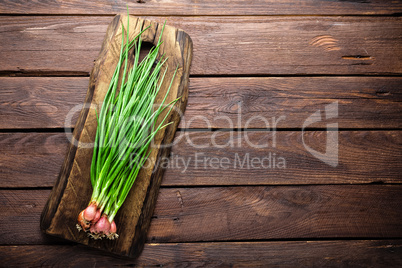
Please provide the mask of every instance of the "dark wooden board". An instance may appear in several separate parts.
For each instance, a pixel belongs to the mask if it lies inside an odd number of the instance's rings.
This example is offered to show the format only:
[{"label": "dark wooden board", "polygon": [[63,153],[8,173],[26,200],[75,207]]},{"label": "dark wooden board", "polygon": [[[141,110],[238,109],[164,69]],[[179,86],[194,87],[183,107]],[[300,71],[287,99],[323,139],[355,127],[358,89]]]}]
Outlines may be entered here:
[{"label": "dark wooden board", "polygon": [[[17,128],[45,128],[68,127],[74,127],[77,121],[78,116],[84,102],[89,81],[89,77],[47,77],[25,78],[21,80],[18,78],[2,77],[0,80],[0,128],[12,129]],[[70,111],[73,111],[73,117],[70,124],[66,125],[66,119]]]},{"label": "dark wooden board", "polygon": [[[401,101],[400,78],[402,67],[401,27],[402,1],[278,0],[235,1],[151,0],[125,1],[119,0],[59,1],[0,0],[0,76],[49,76],[20,78],[26,80],[0,80],[0,231],[0,267],[109,267],[113,266],[218,267],[402,267],[401,205]],[[184,172],[179,168],[168,168],[162,183],[161,196],[144,251],[136,261],[42,234],[39,227],[39,218],[67,150],[65,134],[61,132],[66,114],[72,107],[84,101],[88,83],[88,75],[99,52],[106,28],[115,13],[126,12],[126,3],[132,13],[162,22],[167,18],[168,24],[184,29],[193,37],[195,53],[187,112],[179,127],[192,131],[190,138],[196,141],[210,140],[215,134],[218,144],[227,141],[227,132],[205,132],[206,123],[196,117],[189,126],[187,120],[201,114],[212,122],[213,128],[232,128],[226,120],[211,121],[218,115],[235,119],[238,102],[242,102],[242,120],[233,122],[235,127],[243,126],[251,116],[278,117],[287,116],[278,126],[286,130],[277,136],[281,141],[277,149],[293,164],[284,172],[271,170],[211,169],[206,172],[192,165]],[[300,126],[306,115],[338,99],[340,111],[338,118],[313,125],[323,129],[326,123],[337,123],[347,131],[339,132],[342,152],[340,166],[334,169],[315,159],[302,146]],[[212,157],[232,157],[236,153],[264,156],[269,150],[259,150],[244,146],[236,148],[193,148],[182,138],[173,149],[173,154],[189,159],[199,152]],[[305,134],[313,149],[323,150],[326,134],[321,131],[312,131]],[[256,141],[270,140],[268,132],[238,130],[242,144],[247,133]],[[302,237],[309,228],[319,230],[310,238]],[[258,122],[251,122],[248,128],[262,128]],[[369,185],[370,182],[389,183],[394,185]]]},{"label": "dark wooden board", "polygon": [[[116,254],[133,257],[139,254],[144,243],[163,174],[163,170],[160,166],[155,164],[159,158],[169,155],[170,148],[162,145],[171,143],[180,120],[179,113],[173,112],[168,115],[165,123],[173,123],[158,132],[154,139],[148,158],[150,165],[140,171],[133,187],[115,219],[120,237],[113,241],[96,241],[89,239],[84,232],[79,233],[75,227],[79,212],[88,205],[92,190],[90,179],[90,168],[92,156],[92,144],[95,138],[97,121],[95,109],[86,108],[81,110],[80,116],[74,129],[73,138],[58,178],[41,217],[41,230],[48,234],[112,252]],[[166,94],[172,79],[174,78],[169,94],[165,101],[169,103],[179,97],[181,98],[175,105],[179,111],[184,111],[188,95],[189,70],[192,56],[192,42],[189,36],[184,32],[171,26],[166,26],[162,38],[163,43],[160,47],[159,56],[164,54],[167,60],[162,73],[168,67],[160,92],[155,102],[159,105]],[[98,58],[92,71],[85,103],[92,104],[99,108],[107,91],[110,81],[119,58],[122,24],[127,28],[127,17],[118,15],[113,20],[109,26]],[[155,45],[159,38],[163,25],[138,18],[130,17],[131,22],[129,27],[131,39],[145,27],[151,26],[142,36],[143,42],[149,42]],[[165,116],[166,110],[158,119],[159,124]],[[178,67],[175,78],[174,76],[176,67]]]},{"label": "dark wooden board", "polygon": [[[326,131],[306,131],[304,134],[300,131],[263,132],[264,131],[224,132],[195,132],[185,133],[172,150],[172,163],[166,173],[165,185],[227,185],[312,184],[370,183],[374,182],[402,183],[402,138],[401,131],[339,131],[338,136],[338,165],[334,167],[329,166],[309,153],[303,143],[303,137],[306,146],[320,152],[326,152],[327,136]],[[269,145],[265,148],[258,148],[254,145]],[[263,164],[259,164],[259,160],[264,159]],[[187,169],[183,168],[185,160]],[[229,146],[233,140],[233,147]],[[271,161],[267,160],[271,155]]]},{"label": "dark wooden board", "polygon": [[197,1],[183,0],[179,1],[159,0],[148,0],[128,2],[123,0],[108,0],[74,1],[70,0],[66,1],[55,0],[39,1],[20,0],[16,1],[8,0],[2,0],[0,3],[0,13],[13,14],[82,14],[86,15],[95,14],[107,14],[112,15],[125,12],[128,4],[130,11],[137,15],[286,15],[330,14],[343,15],[364,15],[393,14],[402,12],[402,4],[398,1],[389,2],[380,0],[368,1],[351,1],[305,0],[301,2],[294,0],[263,0],[251,1],[246,4],[240,1],[226,1],[224,5],[219,2],[211,0]]},{"label": "dark wooden board", "polygon": [[58,176],[68,149],[68,141],[65,134],[56,133],[0,133],[1,140],[0,145],[1,150],[0,167],[0,187],[34,187],[53,187]]},{"label": "dark wooden board", "polygon": [[325,185],[321,186],[233,187],[185,188],[173,188],[163,189],[157,203],[149,233],[150,241],[161,242],[194,241],[218,241],[237,240],[323,238],[367,238],[384,237],[402,238],[402,208],[400,204],[402,191],[402,185]]},{"label": "dark wooden board", "polygon": [[[162,184],[166,186],[227,185],[316,184],[370,183],[374,182],[402,183],[402,162],[402,138],[401,131],[340,131],[338,135],[339,141],[339,163],[337,167],[331,167],[317,159],[307,151],[303,144],[301,131],[284,131],[276,132],[276,148],[271,147],[260,149],[252,146],[261,142],[273,145],[273,133],[264,131],[228,132],[185,132],[179,131],[176,135],[175,143],[172,149],[170,164],[166,170]],[[68,141],[64,133],[5,133],[0,135],[0,145],[3,155],[0,161],[0,187],[48,187],[53,185],[66,152]],[[303,136],[307,146],[321,152],[325,152],[326,136],[325,131],[306,131]],[[251,159],[268,157],[271,152],[272,168],[266,168],[269,163],[265,159],[264,166],[251,167]],[[277,162],[281,156],[286,160],[286,168],[273,168],[273,157]],[[227,158],[229,162],[221,167],[207,159],[207,157],[221,160]],[[218,145],[228,144],[232,134],[236,146],[221,148]],[[247,155],[250,165],[242,164]],[[211,141],[216,141],[217,146],[212,146]],[[182,160],[187,164],[185,168]],[[198,161],[196,164],[196,153]],[[208,169],[206,173],[205,164]]]},{"label": "dark wooden board", "polygon": [[129,266],[150,267],[154,266],[173,267],[204,267],[209,266],[229,267],[233,265],[259,267],[337,267],[342,266],[365,267],[402,267],[402,240],[375,240],[337,241],[331,240],[329,241],[291,241],[259,242],[240,242],[202,243],[146,244],[143,253],[136,261],[109,256],[79,245],[73,246],[46,246],[42,245],[34,246],[0,246],[0,253],[2,257],[2,265],[9,267],[25,267],[29,266],[42,267],[63,267],[67,262],[70,266],[89,267],[94,266],[98,267]]},{"label": "dark wooden board", "polygon": [[[285,77],[251,78],[211,78],[195,79],[190,89],[190,96],[188,106],[184,118],[181,122],[180,127],[185,128],[264,128],[268,127],[272,129],[277,121],[276,128],[302,128],[306,119],[318,110],[323,110],[327,104],[338,101],[338,116],[336,120],[340,128],[402,128],[402,80],[398,77],[393,78],[387,77]],[[309,126],[326,128],[327,120],[324,120]],[[268,121],[268,125],[260,119],[264,118]],[[197,117],[202,114],[203,118]]]},{"label": "dark wooden board", "polygon": [[[400,75],[402,71],[402,50],[401,41],[402,17],[335,17],[298,16],[218,17],[200,16],[202,17],[167,17],[169,24],[184,30],[192,37],[194,44],[194,55],[191,72],[194,75],[284,75],[295,74],[299,75],[314,74],[353,75],[357,74],[372,75]],[[4,74],[15,73],[33,73],[37,75],[49,74],[58,75],[86,74],[90,72],[92,64],[98,53],[106,28],[110,21],[111,17],[60,16],[22,16],[14,17],[2,16],[0,20],[0,30],[2,37],[0,41],[0,71]],[[148,18],[163,23],[166,18],[156,17]]]},{"label": "dark wooden board", "polygon": [[[402,238],[402,209],[400,205],[402,185],[315,185],[313,186],[257,186],[166,188],[161,188],[147,238],[150,243],[168,243],[207,241],[238,241],[291,239],[376,238]],[[1,233],[0,240],[2,244],[49,244],[55,242],[42,234],[39,228],[39,216],[50,190],[9,190],[0,190],[0,204],[2,219],[0,226],[5,231]]]},{"label": "dark wooden board", "polygon": [[[301,128],[304,121],[317,110],[324,109],[325,105],[338,100],[339,111],[337,121],[340,128],[391,128],[402,127],[402,79],[398,77],[293,77],[233,78],[190,78],[189,99],[187,108],[179,126],[181,128],[245,128],[264,128],[265,124],[258,118],[263,117],[267,119],[272,129],[272,121],[279,120],[276,128]],[[25,128],[51,128],[74,127],[79,113],[76,106],[82,105],[89,79],[85,77],[0,77],[0,128],[12,129]],[[326,120],[314,124],[312,127],[326,127]]]},{"label": "dark wooden board", "polygon": [[[30,190],[26,191],[18,190],[14,191],[0,190],[0,196],[1,204],[0,215],[2,219],[0,222],[0,228],[2,231],[0,235],[0,244],[10,244],[14,245],[19,244],[49,244],[60,243],[60,240],[58,240],[41,232],[39,226],[41,213],[45,205],[51,190]],[[12,227],[18,225],[18,227]]]}]

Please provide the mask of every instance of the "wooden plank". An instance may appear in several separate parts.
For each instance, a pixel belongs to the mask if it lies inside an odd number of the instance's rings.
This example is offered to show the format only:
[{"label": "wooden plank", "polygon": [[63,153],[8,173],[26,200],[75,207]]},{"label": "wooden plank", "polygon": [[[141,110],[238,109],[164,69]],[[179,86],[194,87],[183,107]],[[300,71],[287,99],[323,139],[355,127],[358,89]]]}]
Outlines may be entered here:
[{"label": "wooden plank", "polygon": [[122,31],[129,29],[131,40],[145,28],[150,27],[141,36],[142,41],[152,43],[156,46],[160,39],[158,59],[163,55],[166,60],[161,72],[164,78],[158,89],[158,95],[155,100],[155,105],[171,102],[177,100],[174,105],[178,111],[183,112],[186,106],[188,95],[189,69],[192,56],[192,40],[185,32],[172,27],[135,17],[130,17],[130,26],[127,17],[118,15],[113,20],[109,26],[99,55],[92,70],[85,103],[89,103],[97,109],[86,107],[82,109],[73,133],[74,141],[70,146],[58,178],[42,214],[40,225],[42,231],[51,235],[105,250],[121,255],[133,257],[139,254],[143,246],[163,175],[164,169],[151,163],[157,163],[157,159],[168,157],[171,148],[163,145],[172,143],[180,119],[179,114],[174,112],[169,113],[168,109],[162,112],[155,122],[157,126],[163,123],[169,125],[159,131],[152,139],[152,145],[147,153],[147,162],[152,164],[143,167],[136,177],[133,189],[127,197],[116,218],[119,239],[112,241],[103,241],[90,239],[85,232],[79,233],[75,227],[79,213],[88,206],[92,190],[90,172],[93,148],[97,127],[97,114],[108,91],[110,82],[116,65],[119,61]]},{"label": "wooden plank", "polygon": [[[341,131],[337,133],[338,143],[332,145],[327,140],[328,133],[324,131],[308,131],[304,133],[297,131],[265,132],[247,132],[185,132],[182,137],[177,139],[177,145],[173,146],[171,158],[163,185],[236,185],[259,184],[263,185],[272,184],[327,184],[384,182],[401,183],[402,166],[400,162],[402,158],[402,136],[400,131]],[[336,145],[338,149],[338,162],[336,167],[330,166],[318,159],[309,152],[308,148],[323,153],[327,151],[335,150]]]},{"label": "wooden plank", "polygon": [[161,0],[150,0],[130,2],[120,0],[108,1],[102,0],[80,1],[62,1],[58,0],[54,1],[34,1],[22,0],[16,1],[6,0],[2,0],[0,6],[0,13],[13,14],[104,14],[113,15],[117,13],[125,13],[127,4],[130,11],[137,15],[286,15],[313,15],[311,14],[361,15],[393,14],[402,12],[402,5],[399,1],[390,2],[386,2],[378,0],[370,1],[357,1],[345,2],[322,0],[306,0],[301,4],[300,2],[293,0],[284,1],[280,0],[264,0],[252,1],[245,6],[242,2],[234,1],[228,1],[223,5],[211,0],[205,0],[201,2],[186,0],[177,1]]},{"label": "wooden plank", "polygon": [[[338,101],[338,115],[336,121],[340,128],[379,128],[386,127],[391,128],[402,127],[402,92],[400,88],[401,82],[400,78],[370,77],[272,77],[270,78],[214,78],[192,79],[190,83],[190,93],[188,107],[180,126],[186,128],[266,128],[270,129],[277,128],[302,128],[307,118],[318,110],[324,110],[325,106]],[[321,120],[309,126],[326,128],[327,120]]]},{"label": "wooden plank", "polygon": [[0,234],[0,238],[1,244],[43,244],[64,242],[63,240],[44,235],[39,229],[40,215],[46,202],[47,198],[51,191],[49,190],[10,191],[0,190],[1,209],[0,214],[1,218],[0,223],[0,228],[2,231]]},{"label": "wooden plank", "polygon": [[[47,128],[74,127],[77,121],[78,116],[84,103],[86,92],[89,82],[89,78],[77,77],[47,77],[25,78],[12,78],[2,77],[0,80],[0,128]],[[71,120],[70,118],[69,113],[71,113]]]},{"label": "wooden plank", "polygon": [[[400,160],[402,156],[402,136],[400,131],[340,131],[338,135],[339,143],[338,152],[339,162],[337,167],[332,167],[316,158],[303,146],[302,133],[297,131],[271,132],[249,131],[240,133],[240,138],[238,132],[186,132],[177,134],[168,166],[165,161],[160,163],[167,167],[162,184],[166,186],[207,185],[259,185],[282,184],[318,184],[367,183],[377,182],[394,183],[401,183],[402,166]],[[5,133],[0,135],[0,145],[2,149],[2,156],[0,160],[0,187],[50,187],[54,185],[65,155],[68,141],[64,133]],[[308,131],[303,134],[306,145],[316,151],[325,152],[326,140],[326,133],[322,131]],[[258,148],[254,145],[270,145],[266,148]],[[276,144],[273,148],[273,137],[275,137]],[[233,147],[230,146],[230,140],[234,140]]]},{"label": "wooden plank", "polygon": [[400,205],[400,197],[402,193],[402,187],[398,185],[327,185],[317,186],[294,187],[290,186],[266,187],[180,188],[163,189],[158,200],[149,234],[151,241],[160,242],[193,241],[215,241],[238,240],[311,238],[352,237],[402,237],[402,209]]},{"label": "wooden plank", "polygon": [[[325,105],[338,101],[338,113],[337,122],[341,128],[391,128],[402,127],[402,93],[400,86],[402,81],[400,77],[277,77],[255,78],[194,78],[190,79],[189,98],[188,106],[179,126],[183,128],[267,128],[273,129],[273,122],[278,121],[276,128],[301,128],[308,117],[319,109],[324,109]],[[12,129],[25,128],[53,128],[74,127],[83,101],[89,81],[87,77],[0,77],[0,128]],[[326,127],[326,120],[314,123],[311,127]],[[267,119],[268,126],[261,118]]]},{"label": "wooden plank", "polygon": [[46,134],[24,133],[4,133],[0,135],[1,139],[0,176],[0,187],[53,187],[63,164],[68,147],[68,141],[64,133],[50,133]]},{"label": "wooden plank", "polygon": [[[304,16],[288,17],[284,16],[276,17],[265,16],[257,17],[214,17],[202,16],[200,17],[168,17],[168,24],[186,31],[191,37],[194,43],[194,56],[191,71],[193,75],[265,75],[346,74],[402,74],[401,24],[402,17],[310,17]],[[2,36],[0,43],[0,72],[34,73],[38,74],[47,73],[89,73],[100,48],[104,34],[111,18],[107,17],[64,16],[60,17],[48,16],[25,16],[11,17],[5,16],[0,18],[0,29]],[[158,22],[164,22],[166,18],[158,17],[147,17]]]},{"label": "wooden plank", "polygon": [[71,266],[80,266],[91,267],[95,263],[97,267],[126,266],[136,265],[142,267],[158,266],[173,267],[228,266],[277,267],[297,267],[301,265],[311,267],[337,267],[341,265],[364,267],[397,267],[402,265],[402,245],[401,240],[375,240],[335,241],[295,241],[273,242],[238,242],[204,243],[146,244],[143,252],[137,260],[118,258],[92,249],[77,245],[69,245],[63,246],[57,245],[47,246],[43,245],[31,246],[0,246],[0,250],[2,257],[2,265],[9,267],[54,267],[63,266],[67,263]]},{"label": "wooden plank", "polygon": [[[172,242],[219,241],[269,239],[367,238],[402,238],[402,209],[400,205],[402,185],[322,185],[318,186],[264,186],[188,188],[161,188],[148,235],[148,242],[155,243]],[[39,231],[39,215],[48,197],[49,190],[0,190],[0,202],[2,219],[0,223],[3,231],[1,237],[2,244],[37,244],[50,243]],[[71,231],[75,232],[75,223],[71,223]]]}]

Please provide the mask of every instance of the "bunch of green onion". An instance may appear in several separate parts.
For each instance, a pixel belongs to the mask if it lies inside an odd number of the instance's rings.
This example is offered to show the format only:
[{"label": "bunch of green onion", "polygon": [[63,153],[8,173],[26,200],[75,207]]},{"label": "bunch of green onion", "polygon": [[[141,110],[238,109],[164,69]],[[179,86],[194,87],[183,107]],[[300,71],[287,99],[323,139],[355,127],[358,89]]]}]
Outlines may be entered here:
[{"label": "bunch of green onion", "polygon": [[[177,99],[165,106],[164,105],[176,73],[175,73],[165,96],[160,106],[154,109],[154,102],[163,82],[167,69],[162,74],[161,69],[165,62],[164,55],[159,59],[157,59],[159,49],[162,43],[161,38],[164,28],[162,30],[158,42],[140,62],[139,58],[141,46],[141,34],[149,28],[142,30],[133,40],[129,42],[129,17],[127,23],[127,34],[122,24],[122,41],[119,60],[114,73],[112,77],[99,114],[97,112],[97,129],[90,174],[93,191],[88,207],[79,213],[77,229],[86,231],[91,238],[98,239],[104,237],[111,239],[118,238],[116,225],[114,219],[126,198],[142,166],[149,156],[148,150],[151,142],[160,129],[167,126],[164,122]],[[135,52],[132,68],[128,68],[129,52],[133,48]],[[170,106],[168,113],[158,125],[157,120],[164,109]]]}]

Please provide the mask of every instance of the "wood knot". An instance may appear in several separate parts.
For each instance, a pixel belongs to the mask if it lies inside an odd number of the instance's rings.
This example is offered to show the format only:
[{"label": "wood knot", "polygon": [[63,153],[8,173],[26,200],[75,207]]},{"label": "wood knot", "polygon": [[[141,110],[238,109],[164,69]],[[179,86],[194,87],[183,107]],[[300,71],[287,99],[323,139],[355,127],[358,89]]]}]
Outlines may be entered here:
[{"label": "wood knot", "polygon": [[338,40],[334,38],[330,35],[321,35],[314,37],[309,43],[311,46],[324,48],[327,51],[340,50],[340,49],[337,44],[338,42]]}]

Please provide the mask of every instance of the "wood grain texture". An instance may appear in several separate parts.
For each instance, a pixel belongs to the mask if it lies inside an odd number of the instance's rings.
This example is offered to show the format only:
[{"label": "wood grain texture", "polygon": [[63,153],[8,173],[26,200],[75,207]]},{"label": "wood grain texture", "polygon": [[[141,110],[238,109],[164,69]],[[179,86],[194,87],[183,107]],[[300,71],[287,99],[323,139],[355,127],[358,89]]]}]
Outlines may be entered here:
[{"label": "wood grain texture", "polygon": [[62,240],[48,236],[40,232],[39,224],[40,220],[40,215],[45,205],[47,198],[51,191],[49,190],[10,191],[0,190],[1,209],[0,214],[2,219],[0,222],[0,228],[2,231],[0,234],[0,244],[11,244],[15,245],[22,244],[51,244],[63,242]]},{"label": "wood grain texture", "polygon": [[[161,146],[170,143],[173,138],[180,119],[177,113],[173,112],[168,115],[164,112],[160,115],[156,124],[160,124],[165,116],[167,117],[165,123],[171,123],[169,126],[160,130],[154,138],[148,158],[149,165],[141,170],[130,193],[127,197],[115,220],[120,238],[114,241],[99,241],[90,240],[85,233],[76,231],[75,225],[79,212],[87,206],[92,190],[90,179],[90,169],[92,157],[92,145],[95,138],[97,119],[95,109],[87,107],[82,109],[73,134],[73,142],[69,149],[59,176],[41,217],[41,228],[45,233],[105,250],[118,254],[132,257],[138,255],[143,246],[157,196],[163,173],[163,169],[155,165],[156,160],[169,154],[170,148]],[[166,104],[180,97],[180,99],[174,106],[180,111],[184,111],[188,95],[188,75],[192,54],[192,43],[190,38],[186,33],[171,26],[165,26],[162,38],[163,43],[160,47],[159,58],[163,53],[167,59],[166,63],[161,71],[165,79],[162,84],[155,103],[161,104],[174,77],[169,93],[165,100]],[[85,103],[93,105],[99,110],[104,97],[108,89],[110,81],[119,58],[121,43],[121,35],[123,24],[128,28],[126,16],[116,16],[109,26],[98,58],[92,71]],[[142,35],[143,42],[148,42],[155,45],[161,32],[163,25],[131,16],[130,31],[131,40],[145,27],[150,26],[148,30]],[[177,72],[175,77],[175,70],[177,65]],[[165,74],[166,66],[169,66]]]},{"label": "wood grain texture", "polygon": [[149,0],[128,2],[121,0],[108,1],[102,0],[78,1],[73,0],[65,1],[37,1],[21,0],[17,1],[5,0],[0,0],[0,13],[13,14],[103,14],[113,15],[117,13],[125,13],[127,4],[130,11],[137,15],[285,15],[302,14],[307,15],[311,14],[362,15],[393,14],[402,12],[402,5],[399,1],[385,2],[380,0],[368,1],[348,1],[308,0],[301,3],[299,1],[291,0],[284,1],[280,0],[262,0],[252,1],[245,4],[240,1],[227,1],[224,6],[218,2],[210,0],[205,0],[201,2],[186,0],[175,1],[163,0]]},{"label": "wood grain texture", "polygon": [[[290,164],[286,170],[246,169],[204,169],[191,162],[185,173],[181,168],[169,168],[162,182],[161,194],[145,248],[137,261],[122,258],[80,245],[65,242],[40,233],[39,218],[51,190],[39,188],[53,186],[62,165],[68,144],[64,133],[34,133],[64,126],[67,111],[85,99],[88,77],[0,78],[0,150],[0,236],[0,267],[109,267],[114,266],[221,267],[402,267],[401,210],[401,133],[393,130],[401,128],[401,102],[400,77],[402,68],[401,25],[402,2],[377,0],[364,1],[312,0],[201,1],[185,0],[139,0],[128,3],[131,12],[162,22],[167,18],[169,24],[186,30],[194,39],[194,58],[191,74],[198,76],[233,76],[225,78],[192,78],[189,105],[180,127],[196,131],[208,125],[196,115],[205,116],[214,128],[231,128],[229,121],[215,117],[229,117],[235,127],[244,126],[252,116],[277,117],[285,115],[286,119],[279,122],[278,127],[290,129],[278,135],[278,146],[273,150],[284,155]],[[126,12],[126,1],[118,0],[39,0],[0,0],[0,76],[88,76],[100,49],[104,34],[113,14]],[[213,138],[219,145],[229,141],[228,133],[216,132],[189,133],[189,139],[197,144],[207,141],[206,148],[196,149],[183,137],[173,148],[172,155],[192,160],[197,152],[212,157],[233,159],[234,154],[262,157],[272,150],[252,148],[245,143],[245,134],[255,143],[273,142],[269,132],[241,132],[241,147],[229,148],[210,147]],[[340,113],[337,119],[318,123],[313,128],[336,122],[342,127],[358,130],[340,132],[340,164],[335,170],[311,156],[302,145],[302,136],[313,149],[324,151],[325,132],[313,131],[302,135],[298,130],[305,117],[335,100],[339,102]],[[14,133],[24,128],[41,128],[30,133]],[[242,107],[242,120],[235,121],[238,107]],[[398,185],[366,185],[370,182],[394,183]],[[259,121],[251,121],[248,127],[261,128]],[[16,191],[12,187],[27,187]],[[71,120],[76,123],[78,113]],[[355,183],[364,185],[338,185]]]},{"label": "wood grain texture", "polygon": [[402,156],[402,137],[400,131],[339,131],[338,136],[338,163],[337,167],[332,167],[318,159],[307,151],[307,147],[322,153],[326,152],[326,145],[331,146],[327,141],[328,132],[322,131],[308,131],[303,133],[299,131],[261,132],[221,132],[185,133],[172,150],[171,162],[164,181],[164,185],[212,185],[283,184],[326,184],[383,182],[401,183],[402,167],[400,163]]},{"label": "wood grain texture", "polygon": [[[273,77],[269,78],[214,78],[192,79],[188,107],[180,126],[186,128],[266,128],[270,129],[277,128],[302,128],[307,118],[318,110],[324,111],[325,106],[334,102],[338,102],[338,116],[336,120],[340,128],[391,128],[402,127],[402,91],[400,78],[368,77]],[[325,128],[328,121],[323,120],[308,126]]]},{"label": "wood grain texture", "polygon": [[[309,17],[303,16],[289,17],[285,16],[275,17],[266,16],[256,17],[216,17],[202,16],[200,17],[168,17],[168,24],[184,30],[192,37],[194,44],[194,56],[191,71],[193,75],[296,75],[315,74],[352,75],[356,74],[373,75],[394,74],[398,75],[402,74],[401,17]],[[2,16],[0,21],[2,37],[0,41],[0,73],[71,74],[89,73],[100,48],[103,37],[111,18],[107,17],[64,16],[60,17],[48,16],[24,16],[12,17]],[[164,22],[165,18],[159,17],[147,17],[152,20]]]},{"label": "wood grain texture", "polygon": [[[221,187],[161,188],[149,231],[147,241],[151,243],[170,243],[204,241],[243,241],[275,239],[293,239],[374,238],[402,238],[400,197],[402,193],[402,185],[321,185],[319,186],[263,186]],[[53,243],[39,231],[39,218],[40,210],[46,202],[49,190],[0,190],[2,217],[1,226],[3,230],[11,230],[2,233],[1,240],[3,245],[20,244],[46,244]]]},{"label": "wood grain texture", "polygon": [[16,78],[2,77],[0,80],[0,128],[47,128],[74,127],[77,121],[79,113],[84,103],[85,97],[89,82],[89,78],[75,77],[47,77],[25,78]]},{"label": "wood grain texture", "polygon": [[[180,123],[179,128],[273,128],[277,120],[276,128],[301,128],[305,120],[312,114],[318,110],[323,110],[326,105],[338,101],[339,114],[336,120],[340,128],[402,128],[402,79],[398,77],[277,77],[255,78],[190,78],[188,106]],[[0,77],[0,128],[12,129],[27,128],[53,128],[74,127],[84,99],[89,78],[83,77]],[[327,121],[323,120],[309,127],[326,127]],[[267,124],[261,118],[267,119]]]},{"label": "wood grain texture", "polygon": [[205,243],[146,244],[143,252],[137,260],[130,260],[107,255],[83,246],[47,246],[43,245],[33,246],[0,246],[0,253],[2,257],[2,265],[9,267],[25,267],[29,266],[42,267],[64,267],[67,262],[70,266],[94,267],[131,266],[148,267],[152,266],[175,267],[201,267],[210,266],[229,267],[233,265],[237,267],[249,266],[256,267],[298,267],[302,266],[311,267],[337,267],[342,266],[365,267],[397,267],[402,265],[402,240],[332,241],[295,241],[273,242],[239,242]]},{"label": "wood grain texture", "polygon": [[[401,183],[402,166],[400,160],[402,156],[402,138],[401,131],[340,131],[338,135],[339,143],[338,153],[339,162],[337,167],[332,167],[317,159],[307,151],[303,144],[302,135],[307,146],[319,152],[325,152],[326,140],[326,131],[308,131],[303,134],[299,131],[267,132],[256,131],[236,132],[180,132],[176,135],[169,162],[160,162],[162,166],[167,166],[162,185],[167,186],[226,185],[316,184],[373,183],[371,182]],[[54,185],[66,152],[68,141],[64,133],[33,134],[29,133],[9,133],[0,135],[0,144],[2,156],[0,160],[0,187],[50,187]],[[265,148],[257,148],[256,145],[269,145]],[[277,145],[273,148],[273,140],[274,136]],[[281,165],[283,160],[286,166]]]},{"label": "wood grain texture", "polygon": [[0,146],[0,187],[31,187],[50,187],[54,186],[62,165],[69,146],[69,142],[65,134],[55,133],[42,134],[34,133],[4,133],[0,135],[1,139]]},{"label": "wood grain texture", "polygon": [[352,237],[402,237],[402,209],[400,205],[400,197],[402,193],[402,187],[398,185],[379,186],[373,185],[353,185],[335,186],[327,185],[321,186],[291,187],[293,186],[263,187],[187,188],[167,189],[163,190],[158,200],[149,234],[151,241],[171,242],[178,241],[215,241],[238,240],[273,239]]}]

